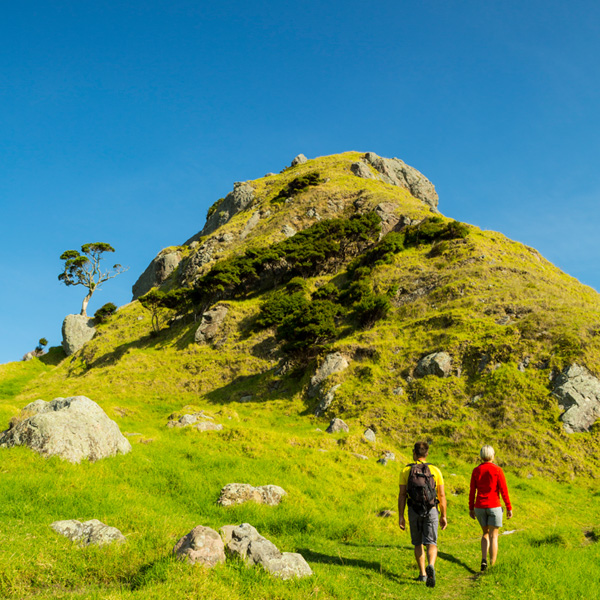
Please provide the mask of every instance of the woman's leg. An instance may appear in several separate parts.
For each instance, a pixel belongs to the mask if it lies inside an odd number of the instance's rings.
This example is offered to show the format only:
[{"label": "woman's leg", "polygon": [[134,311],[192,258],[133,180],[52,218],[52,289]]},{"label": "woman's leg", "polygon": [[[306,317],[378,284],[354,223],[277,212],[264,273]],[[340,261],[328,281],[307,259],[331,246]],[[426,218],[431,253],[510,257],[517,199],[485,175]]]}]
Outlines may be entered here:
[{"label": "woman's leg", "polygon": [[498,552],[498,543],[499,527],[488,526],[489,534],[489,540],[490,548],[489,546],[490,558],[490,565],[493,566],[496,561]]},{"label": "woman's leg", "polygon": [[490,526],[482,526],[482,530],[483,534],[481,540],[481,545],[482,561],[487,562],[487,557],[488,551],[490,547],[490,538],[489,534]]}]

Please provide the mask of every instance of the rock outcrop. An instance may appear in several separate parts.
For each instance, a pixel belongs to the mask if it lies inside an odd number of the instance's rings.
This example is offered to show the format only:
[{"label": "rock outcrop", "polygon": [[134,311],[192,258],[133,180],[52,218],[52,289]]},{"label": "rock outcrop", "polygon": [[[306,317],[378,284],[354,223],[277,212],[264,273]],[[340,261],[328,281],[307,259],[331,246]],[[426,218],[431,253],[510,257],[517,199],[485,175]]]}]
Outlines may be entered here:
[{"label": "rock outcrop", "polygon": [[167,424],[167,428],[180,428],[188,426],[192,426],[199,431],[219,431],[223,429],[223,425],[215,423],[212,417],[206,414],[202,411],[184,415],[179,418],[170,418]]},{"label": "rock outcrop", "polygon": [[434,375],[440,377],[447,377],[451,374],[452,366],[452,358],[447,352],[436,352],[426,356],[419,361],[414,372],[414,376],[418,378],[428,375]]},{"label": "rock outcrop", "polygon": [[334,352],[327,355],[324,360],[311,378],[308,393],[309,397],[314,397],[319,391],[321,384],[331,375],[344,371],[349,365],[348,359],[338,352]]},{"label": "rock outcrop", "polygon": [[284,580],[312,576],[312,570],[304,558],[298,553],[281,552],[274,544],[259,534],[257,530],[248,523],[244,523],[236,527],[227,526],[221,529],[227,550],[231,555],[240,557],[248,566],[259,565],[271,574]]},{"label": "rock outcrop", "polygon": [[554,382],[553,394],[557,397],[560,409],[564,411],[560,417],[564,428],[567,433],[582,432],[587,431],[600,416],[600,381],[585,368],[576,364],[572,364],[561,372]]},{"label": "rock outcrop", "polygon": [[86,459],[92,461],[129,452],[131,448],[130,442],[122,435],[116,423],[110,419],[98,404],[83,395],[66,398],[57,398],[50,402],[38,400],[25,406],[19,417],[11,421],[10,428],[0,434],[0,447],[26,446],[46,457],[58,456],[73,463],[78,463]]},{"label": "rock outcrop", "polygon": [[209,210],[205,226],[201,231],[186,241],[184,245],[188,245],[198,240],[202,237],[210,234],[226,223],[236,214],[248,207],[253,201],[255,197],[254,189],[249,183],[243,182],[235,182],[233,191],[228,194],[225,198],[217,201]]},{"label": "rock outcrop", "polygon": [[203,313],[200,324],[195,334],[195,341],[198,343],[209,342],[213,340],[217,334],[228,312],[229,308],[226,304],[218,304]]},{"label": "rock outcrop", "polygon": [[275,506],[279,504],[284,496],[287,494],[281,487],[274,485],[270,485],[255,487],[248,484],[231,483],[222,488],[218,503],[222,506],[230,506],[244,503],[250,501],[271,506]]},{"label": "rock outcrop", "polygon": [[191,564],[197,564],[211,568],[221,563],[224,563],[226,559],[224,545],[220,535],[214,530],[210,528],[202,526],[197,526],[186,535],[179,540],[173,549],[173,553],[179,558],[185,560]]},{"label": "rock outcrop", "polygon": [[154,287],[159,286],[166,281],[169,276],[175,271],[181,261],[181,252],[175,251],[163,250],[157,255],[132,287],[133,301],[145,294]]},{"label": "rock outcrop", "polygon": [[303,154],[299,154],[293,159],[291,163],[291,167],[294,167],[300,164],[304,164],[308,161],[307,157]]},{"label": "rock outcrop", "polygon": [[79,542],[83,545],[103,545],[115,542],[123,544],[126,540],[125,536],[115,527],[108,526],[96,519],[92,519],[84,522],[73,520],[65,520],[53,522],[50,526],[58,533],[66,537],[75,542]]},{"label": "rock outcrop", "polygon": [[86,316],[72,314],[65,317],[62,326],[62,346],[67,356],[76,352],[83,347],[83,345],[92,339],[96,331],[94,324],[94,319]]},{"label": "rock outcrop", "polygon": [[[386,183],[405,188],[415,197],[421,200],[425,203],[435,212],[437,212],[438,196],[434,186],[424,175],[398,158],[393,158],[389,159],[380,157],[374,153],[369,152],[364,155],[364,160],[375,168],[379,173],[378,178]],[[373,178],[372,172],[367,168],[362,168],[359,163],[354,163],[351,168],[354,174],[360,177],[369,178]]]}]

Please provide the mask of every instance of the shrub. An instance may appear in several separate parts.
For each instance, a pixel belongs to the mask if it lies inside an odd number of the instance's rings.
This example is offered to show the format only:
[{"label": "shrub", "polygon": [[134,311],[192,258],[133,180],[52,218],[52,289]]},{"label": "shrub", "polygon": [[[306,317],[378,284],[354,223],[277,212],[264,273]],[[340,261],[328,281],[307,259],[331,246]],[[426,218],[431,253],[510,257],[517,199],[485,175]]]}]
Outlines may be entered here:
[{"label": "shrub", "polygon": [[312,186],[316,186],[323,182],[318,172],[312,172],[294,179],[273,198],[273,202],[281,201],[305,190]]},{"label": "shrub", "polygon": [[110,302],[105,304],[97,310],[94,314],[94,318],[97,324],[106,322],[117,310],[117,306],[114,303]]},{"label": "shrub", "polygon": [[259,328],[263,328],[281,325],[285,319],[305,310],[309,303],[303,291],[299,291],[291,294],[286,290],[278,290],[269,297],[260,307],[260,313],[256,323]]}]

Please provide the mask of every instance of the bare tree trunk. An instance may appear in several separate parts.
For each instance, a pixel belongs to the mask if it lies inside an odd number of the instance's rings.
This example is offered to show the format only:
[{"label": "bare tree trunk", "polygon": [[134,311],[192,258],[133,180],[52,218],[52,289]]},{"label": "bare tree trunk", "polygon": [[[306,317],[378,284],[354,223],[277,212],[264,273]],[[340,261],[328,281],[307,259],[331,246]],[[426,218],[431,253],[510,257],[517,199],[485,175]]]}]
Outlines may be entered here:
[{"label": "bare tree trunk", "polygon": [[87,317],[87,307],[94,291],[90,291],[86,296],[83,301],[82,303],[82,307],[80,315],[86,317]]}]

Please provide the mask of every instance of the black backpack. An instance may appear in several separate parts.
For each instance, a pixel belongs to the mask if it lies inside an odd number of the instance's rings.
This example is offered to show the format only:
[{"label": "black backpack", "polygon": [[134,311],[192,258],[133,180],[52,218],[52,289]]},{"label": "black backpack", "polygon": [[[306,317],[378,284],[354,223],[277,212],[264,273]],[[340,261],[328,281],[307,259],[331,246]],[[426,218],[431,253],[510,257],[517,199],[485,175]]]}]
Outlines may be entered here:
[{"label": "black backpack", "polygon": [[432,508],[436,507],[438,503],[436,485],[434,477],[430,471],[428,463],[413,463],[408,477],[407,487],[408,505],[419,515],[423,516],[429,513]]}]

